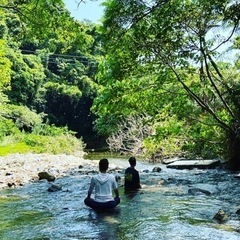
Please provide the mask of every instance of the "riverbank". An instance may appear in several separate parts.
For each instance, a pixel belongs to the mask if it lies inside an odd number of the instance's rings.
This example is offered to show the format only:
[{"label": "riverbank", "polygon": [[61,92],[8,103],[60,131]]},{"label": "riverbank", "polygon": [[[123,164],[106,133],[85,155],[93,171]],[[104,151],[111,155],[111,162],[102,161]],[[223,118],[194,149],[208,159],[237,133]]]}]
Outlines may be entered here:
[{"label": "riverbank", "polygon": [[22,186],[30,182],[38,180],[38,173],[44,171],[48,172],[53,175],[57,178],[67,175],[70,170],[75,169],[87,165],[96,166],[97,162],[90,160],[83,159],[84,153],[77,155],[79,156],[60,154],[62,155],[37,154],[27,153],[29,154],[13,154],[6,156],[0,158],[0,189],[11,187],[15,187]]}]

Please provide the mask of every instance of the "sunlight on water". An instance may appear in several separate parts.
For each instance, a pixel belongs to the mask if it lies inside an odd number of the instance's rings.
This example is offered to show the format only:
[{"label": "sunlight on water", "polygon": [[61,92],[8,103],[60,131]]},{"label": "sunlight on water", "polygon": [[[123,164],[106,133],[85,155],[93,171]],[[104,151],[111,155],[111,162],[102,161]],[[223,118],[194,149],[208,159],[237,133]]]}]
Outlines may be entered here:
[{"label": "sunlight on water", "polygon": [[[125,194],[120,186],[121,202],[115,212],[103,213],[95,212],[84,205],[83,201],[86,196],[89,183],[91,176],[77,174],[57,180],[63,187],[63,191],[51,193],[47,191],[49,184],[45,182],[36,182],[18,189],[0,191],[0,240],[30,240],[45,239],[58,240],[89,239],[112,240],[156,240],[184,240],[225,240],[229,239],[234,240],[240,240],[239,225],[239,217],[235,215],[237,204],[235,199],[239,199],[239,181],[228,176],[224,177],[225,172],[207,171],[181,171],[164,169],[159,173],[142,173],[143,169],[150,169],[154,166],[146,163],[139,165],[143,187],[138,193]],[[224,224],[216,223],[213,219],[214,214],[221,208],[231,213],[231,220]],[[206,195],[201,193],[191,194],[188,191],[190,185],[194,187],[207,187],[219,192],[210,195]],[[117,158],[116,165],[121,160]]]}]

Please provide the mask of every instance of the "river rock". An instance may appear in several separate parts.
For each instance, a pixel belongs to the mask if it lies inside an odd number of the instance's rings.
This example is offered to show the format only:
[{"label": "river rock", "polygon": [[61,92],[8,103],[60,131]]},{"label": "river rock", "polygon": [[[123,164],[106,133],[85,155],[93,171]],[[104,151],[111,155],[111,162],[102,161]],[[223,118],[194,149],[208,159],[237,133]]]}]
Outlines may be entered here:
[{"label": "river rock", "polygon": [[8,172],[4,175],[6,176],[10,176],[14,174],[12,173],[11,173]]},{"label": "river rock", "polygon": [[[218,187],[216,185],[207,183],[200,183],[196,184],[193,183],[189,184],[188,185],[189,189],[189,193],[195,195],[196,195],[200,193],[202,193],[209,196],[210,195],[215,194],[219,192],[218,189]],[[187,183],[188,182],[184,183],[187,184]]]},{"label": "river rock", "polygon": [[239,208],[236,212],[236,214],[240,215],[240,210]]},{"label": "river rock", "polygon": [[153,172],[160,172],[161,170],[161,168],[159,167],[154,167],[152,171]]},{"label": "river rock", "polygon": [[209,196],[210,194],[211,196],[211,192],[207,190],[198,188],[190,188],[189,190],[188,188],[188,193],[192,195],[202,194],[202,193]]},{"label": "river rock", "polygon": [[182,169],[188,169],[190,170],[195,168],[202,169],[208,169],[215,168],[220,165],[220,160],[180,160],[167,165],[167,168]]},{"label": "river rock", "polygon": [[56,177],[54,178],[59,178],[63,176],[69,175],[69,172],[74,170],[76,174],[78,169],[84,171],[77,167],[81,165],[84,166],[84,170],[87,166],[98,167],[98,162],[91,160],[82,158],[84,154],[78,153],[75,155],[57,154],[59,155],[45,154],[37,154],[29,153],[27,154],[11,154],[4,157],[0,156],[0,189],[8,188],[9,186],[16,187],[24,185],[34,181],[34,182],[39,180],[38,172],[46,172],[50,173]]},{"label": "river rock", "polygon": [[214,215],[213,219],[217,220],[219,223],[222,223],[226,222],[229,218],[229,216],[221,209]]},{"label": "river rock", "polygon": [[16,186],[15,182],[8,182],[7,185],[9,188]]},{"label": "river rock", "polygon": [[121,176],[119,175],[115,175],[115,178],[118,183],[121,179]]},{"label": "river rock", "polygon": [[53,192],[60,191],[62,189],[62,185],[58,184],[60,185],[54,184],[52,184],[48,189],[49,192]]},{"label": "river rock", "polygon": [[178,157],[174,157],[174,158],[163,159],[162,163],[167,165],[168,164],[181,160],[183,160],[183,159]]},{"label": "river rock", "polygon": [[234,178],[239,178],[240,180],[240,173],[236,175],[235,174]]},{"label": "river rock", "polygon": [[55,180],[55,176],[54,176],[51,174],[47,172],[40,172],[38,173],[39,179],[40,180],[45,179],[49,181],[50,182]]}]

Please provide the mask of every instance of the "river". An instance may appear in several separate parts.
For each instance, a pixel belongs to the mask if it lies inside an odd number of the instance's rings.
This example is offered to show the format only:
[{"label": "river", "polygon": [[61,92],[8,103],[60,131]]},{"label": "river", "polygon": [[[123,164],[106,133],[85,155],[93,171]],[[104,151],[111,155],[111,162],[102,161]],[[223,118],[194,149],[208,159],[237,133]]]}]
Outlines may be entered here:
[{"label": "river", "polygon": [[[125,194],[121,182],[119,183],[121,202],[114,212],[104,213],[95,212],[84,205],[83,201],[86,196],[92,174],[79,171],[74,171],[68,176],[56,180],[56,184],[62,184],[62,191],[48,192],[49,183],[45,181],[39,181],[14,189],[0,190],[0,240],[75,240],[79,239],[120,240],[173,240],[209,240],[240,240],[240,217],[236,212],[240,207],[240,179],[234,178],[234,173],[221,169],[201,170],[197,169],[189,170],[182,170],[168,169],[165,165],[139,162],[136,167],[140,173],[142,189],[134,194]],[[229,216],[229,220],[223,224],[217,222],[212,218],[219,209],[223,209]],[[109,158],[110,166],[121,166],[123,169],[128,166],[127,159]],[[162,167],[162,172],[151,172],[155,166]],[[119,170],[116,174],[123,178],[123,171]],[[196,189],[204,189],[206,193],[195,191]]]}]

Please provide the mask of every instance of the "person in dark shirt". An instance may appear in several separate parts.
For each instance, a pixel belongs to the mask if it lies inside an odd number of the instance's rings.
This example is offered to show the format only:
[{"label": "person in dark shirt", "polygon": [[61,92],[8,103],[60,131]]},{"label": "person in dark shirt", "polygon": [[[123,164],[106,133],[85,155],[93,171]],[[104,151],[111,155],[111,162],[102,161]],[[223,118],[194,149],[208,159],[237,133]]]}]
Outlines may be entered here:
[{"label": "person in dark shirt", "polygon": [[125,176],[124,181],[125,179],[124,186],[125,190],[136,190],[140,188],[141,188],[140,181],[139,172],[135,169],[136,163],[136,158],[134,157],[130,157],[128,161],[129,161],[130,167],[128,167],[125,171]]}]

